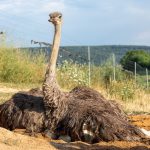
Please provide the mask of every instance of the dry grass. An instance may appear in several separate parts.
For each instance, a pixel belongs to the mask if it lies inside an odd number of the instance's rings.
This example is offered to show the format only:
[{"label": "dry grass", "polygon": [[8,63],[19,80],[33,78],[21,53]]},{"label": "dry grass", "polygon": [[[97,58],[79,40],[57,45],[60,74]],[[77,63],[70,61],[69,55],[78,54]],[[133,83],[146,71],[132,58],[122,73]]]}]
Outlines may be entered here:
[{"label": "dry grass", "polygon": [[11,98],[12,94],[13,93],[6,93],[0,92],[0,104],[5,102],[6,101]]},{"label": "dry grass", "polygon": [[22,50],[14,48],[3,47],[0,47],[0,81],[3,82],[23,84],[26,83],[41,83],[44,77],[44,75],[43,77],[45,69],[44,66],[45,66],[44,62],[45,58],[44,53],[40,52],[38,52],[35,54],[33,54],[27,50]]},{"label": "dry grass", "polygon": [[146,113],[150,114],[150,94],[145,92],[145,91],[140,89],[136,89],[135,92],[136,93],[133,99],[130,99],[126,101],[124,101],[118,98],[119,96],[114,94],[114,95],[109,94],[106,89],[98,87],[99,88],[94,88],[97,90],[108,99],[112,99],[115,100],[123,107],[124,111],[128,113],[129,114],[141,114]]},{"label": "dry grass", "polygon": [[[103,88],[98,88],[100,87],[94,89],[97,90],[103,95],[107,98],[109,99],[113,99],[115,100],[123,106],[124,111],[130,114],[131,113],[137,113],[135,114],[142,113],[150,113],[150,94],[147,93],[141,90],[140,91],[138,90],[136,91],[136,95],[133,100],[124,101],[120,99],[119,100],[117,95],[112,95],[108,94],[108,92]],[[13,94],[19,91],[23,91],[22,90],[26,91],[32,88],[36,87],[40,87],[42,85],[36,84],[31,84],[27,86],[28,85],[23,85],[4,83],[0,83],[0,103],[2,103],[9,99]]]},{"label": "dry grass", "polygon": [[134,100],[132,101],[124,102],[124,105],[123,103],[125,111],[128,112],[133,113],[131,112],[137,113],[141,112],[146,113],[150,113],[150,94],[145,94],[145,92],[143,91],[139,91],[141,92],[137,92],[137,94]]},{"label": "dry grass", "polygon": [[6,101],[11,98],[11,96],[15,93],[19,91],[27,91],[32,88],[40,87],[42,85],[38,84],[21,84],[7,83],[0,83],[0,104]]}]

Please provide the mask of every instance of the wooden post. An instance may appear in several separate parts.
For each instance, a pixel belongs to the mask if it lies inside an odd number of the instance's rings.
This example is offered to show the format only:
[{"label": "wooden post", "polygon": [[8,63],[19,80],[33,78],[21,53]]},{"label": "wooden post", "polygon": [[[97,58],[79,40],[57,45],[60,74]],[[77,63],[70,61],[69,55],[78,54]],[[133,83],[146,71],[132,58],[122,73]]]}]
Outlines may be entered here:
[{"label": "wooden post", "polygon": [[116,65],[115,54],[113,52],[113,80],[116,81]]},{"label": "wooden post", "polygon": [[88,45],[88,69],[89,67],[88,71],[89,69],[88,74],[88,85],[90,88],[91,82],[91,58],[90,51],[90,47]]},{"label": "wooden post", "polygon": [[149,85],[149,80],[148,69],[146,67],[146,79],[147,83],[146,81],[146,86],[148,89]]},{"label": "wooden post", "polygon": [[136,76],[137,65],[135,61],[134,65],[134,69],[135,81],[136,84],[136,79],[137,81]]},{"label": "wooden post", "polygon": [[1,31],[0,32],[0,44],[1,46],[5,46],[6,42],[6,36],[5,32]]}]

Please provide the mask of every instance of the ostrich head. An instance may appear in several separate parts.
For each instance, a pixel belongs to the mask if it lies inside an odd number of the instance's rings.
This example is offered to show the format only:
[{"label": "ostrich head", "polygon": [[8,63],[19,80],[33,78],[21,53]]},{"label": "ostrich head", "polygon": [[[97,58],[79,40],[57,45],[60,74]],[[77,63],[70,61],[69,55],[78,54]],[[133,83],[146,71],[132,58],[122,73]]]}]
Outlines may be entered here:
[{"label": "ostrich head", "polygon": [[50,17],[50,19],[48,21],[53,23],[55,25],[61,24],[62,20],[62,14],[59,12],[54,12],[49,15]]}]

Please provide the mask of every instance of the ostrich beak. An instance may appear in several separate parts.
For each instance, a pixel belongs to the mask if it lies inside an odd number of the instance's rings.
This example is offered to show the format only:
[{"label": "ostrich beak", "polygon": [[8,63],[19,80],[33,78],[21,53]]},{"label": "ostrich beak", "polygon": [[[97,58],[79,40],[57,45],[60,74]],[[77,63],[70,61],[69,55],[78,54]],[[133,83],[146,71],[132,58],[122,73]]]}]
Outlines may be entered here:
[{"label": "ostrich beak", "polygon": [[52,22],[52,20],[50,19],[47,21]]}]

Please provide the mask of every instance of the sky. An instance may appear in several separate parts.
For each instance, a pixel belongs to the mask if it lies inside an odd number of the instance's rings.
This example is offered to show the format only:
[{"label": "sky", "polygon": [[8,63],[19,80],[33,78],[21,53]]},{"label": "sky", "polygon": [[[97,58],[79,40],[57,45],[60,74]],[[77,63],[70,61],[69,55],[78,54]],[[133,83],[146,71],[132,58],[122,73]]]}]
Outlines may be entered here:
[{"label": "sky", "polygon": [[0,0],[0,31],[5,31],[8,42],[18,46],[31,46],[31,40],[47,42],[52,43],[53,36],[54,30],[53,25],[48,22],[49,17],[49,13],[56,11],[62,12],[63,16],[62,35],[61,41],[61,45],[126,45],[145,45],[150,46],[150,0]]}]

